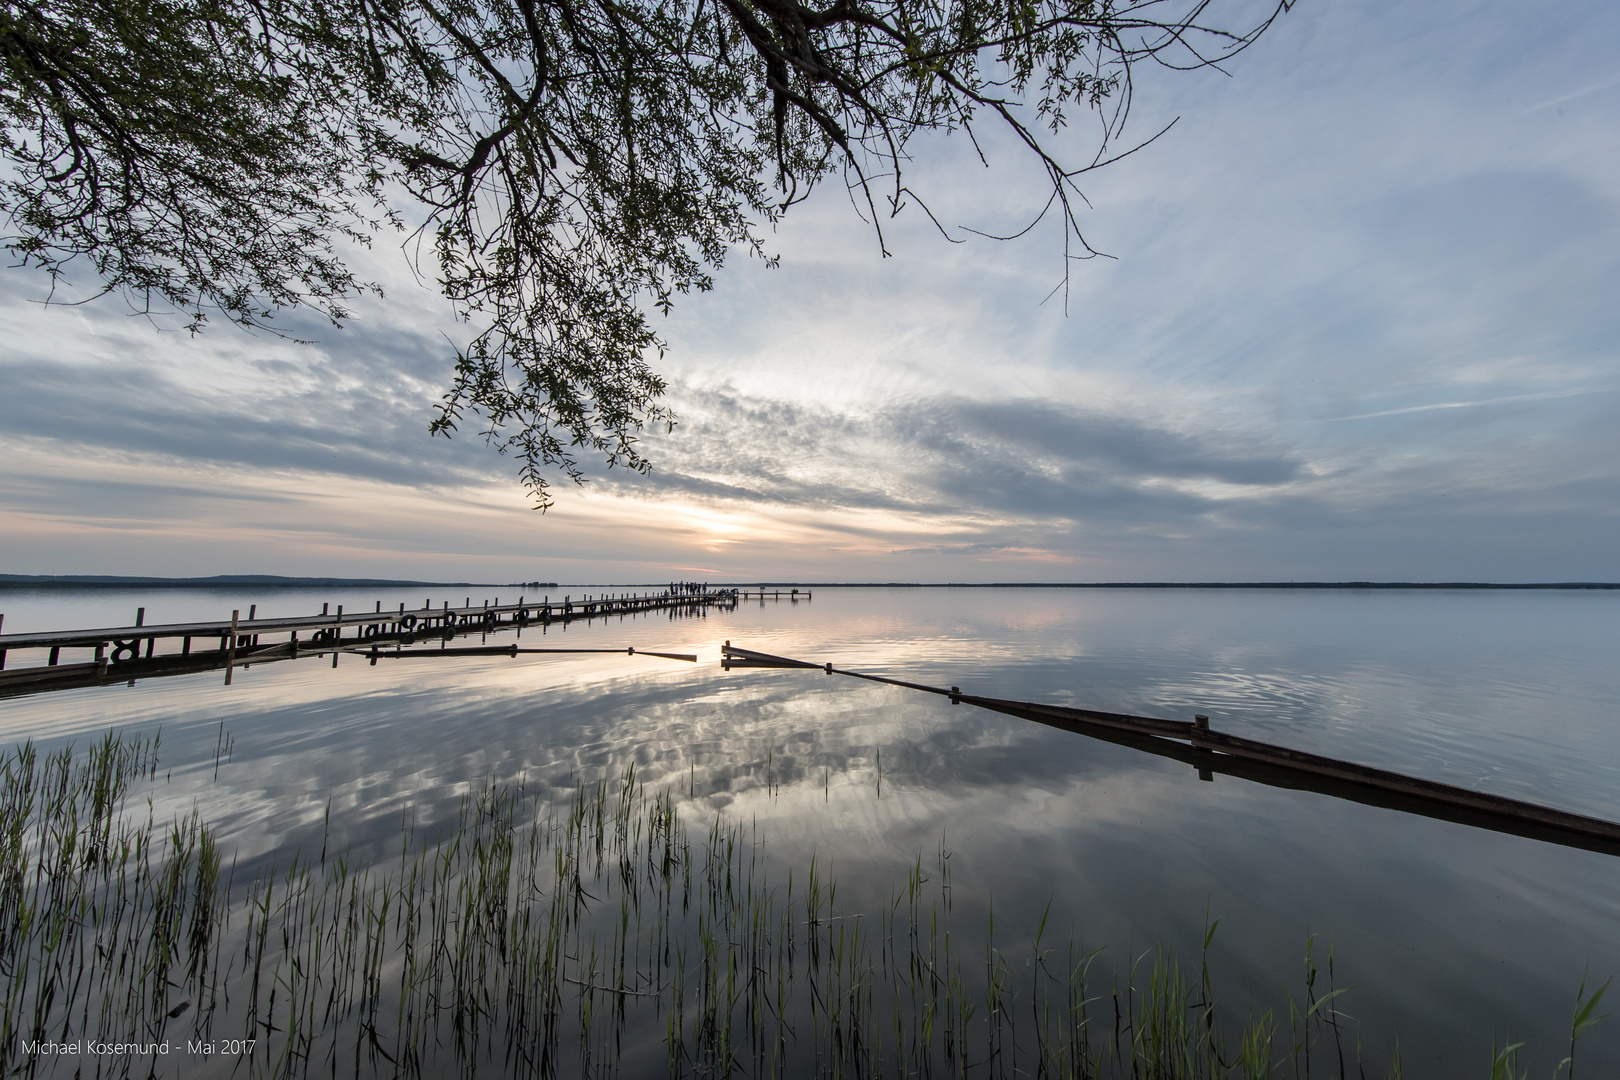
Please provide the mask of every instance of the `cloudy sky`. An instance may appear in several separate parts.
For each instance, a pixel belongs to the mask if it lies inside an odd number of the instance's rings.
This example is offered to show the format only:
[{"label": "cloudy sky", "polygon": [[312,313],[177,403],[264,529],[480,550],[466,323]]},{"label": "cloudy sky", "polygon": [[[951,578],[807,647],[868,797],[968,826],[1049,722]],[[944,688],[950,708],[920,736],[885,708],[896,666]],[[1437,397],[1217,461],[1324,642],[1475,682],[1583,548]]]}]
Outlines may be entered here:
[{"label": "cloudy sky", "polygon": [[[1620,5],[1604,0],[1526,6],[1501,0],[1305,0],[1221,74],[1141,71],[1131,127],[1141,138],[1180,118],[1153,146],[1087,179],[1086,237],[1111,257],[1076,264],[1065,309],[1060,235],[949,244],[918,214],[891,225],[888,260],[835,184],[799,208],[770,240],[782,268],[735,259],[710,295],[685,299],[661,327],[672,347],[662,362],[681,425],[646,442],[659,470],[647,478],[598,473],[543,516],[530,511],[514,467],[471,438],[429,439],[426,424],[448,378],[446,336],[458,333],[442,300],[414,286],[386,245],[366,267],[391,293],[341,331],[311,326],[317,343],[298,345],[218,326],[197,339],[128,315],[118,302],[42,309],[40,281],[11,270],[0,276],[0,572],[192,575],[253,572],[435,579],[989,581],[1200,580],[1620,580]],[[1009,151],[987,171],[959,139],[919,143],[914,179],[943,221],[993,232],[1018,227],[1039,179]]]}]

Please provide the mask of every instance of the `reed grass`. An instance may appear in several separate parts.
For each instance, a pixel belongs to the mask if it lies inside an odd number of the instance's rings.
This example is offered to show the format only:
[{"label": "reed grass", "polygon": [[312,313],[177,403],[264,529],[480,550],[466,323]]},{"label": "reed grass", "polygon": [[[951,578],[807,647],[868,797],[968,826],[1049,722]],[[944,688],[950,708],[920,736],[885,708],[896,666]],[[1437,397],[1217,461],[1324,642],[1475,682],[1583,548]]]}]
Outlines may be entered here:
[{"label": "reed grass", "polygon": [[[223,1076],[751,1076],[764,1078],[997,1077],[1258,1078],[1367,1075],[1357,1041],[1346,1037],[1331,949],[1307,942],[1303,996],[1286,1014],[1234,1015],[1217,997],[1207,958],[1217,925],[1209,923],[1197,967],[1153,948],[1104,977],[1097,952],[1048,939],[1048,911],[1028,944],[1008,947],[996,938],[993,908],[983,933],[953,929],[950,852],[918,859],[881,910],[850,912],[818,858],[773,880],[756,830],[717,818],[696,830],[681,819],[672,792],[648,790],[631,769],[611,782],[580,784],[563,804],[548,804],[517,786],[486,785],[464,798],[455,821],[435,832],[402,825],[397,858],[366,866],[326,850],[234,888],[212,833],[197,813],[160,824],[135,785],[157,783],[157,741],[109,736],[79,755],[20,747],[0,766],[0,975],[4,996],[0,1069],[7,1076],[65,1074],[83,1062],[39,1050],[38,1044],[98,1040],[132,1047],[95,1060],[99,1076],[214,1071]],[[1607,987],[1580,987],[1566,1071]],[[1517,1045],[1492,1052],[1491,1078],[1517,1076]]]}]

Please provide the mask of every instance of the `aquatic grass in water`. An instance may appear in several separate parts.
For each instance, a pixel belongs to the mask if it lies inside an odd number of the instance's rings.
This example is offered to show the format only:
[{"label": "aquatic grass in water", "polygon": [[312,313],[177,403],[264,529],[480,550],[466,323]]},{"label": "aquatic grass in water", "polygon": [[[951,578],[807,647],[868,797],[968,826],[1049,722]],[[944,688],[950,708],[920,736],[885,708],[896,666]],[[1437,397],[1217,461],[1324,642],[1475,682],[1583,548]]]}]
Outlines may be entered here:
[{"label": "aquatic grass in water", "polygon": [[158,738],[124,741],[110,734],[80,759],[66,749],[41,758],[31,744],[22,746],[0,765],[0,973],[4,986],[4,1007],[0,1022],[0,1066],[8,1073],[37,1065],[38,1045],[94,1041],[146,1048],[194,1002],[211,1012],[229,885],[220,883],[220,857],[212,836],[195,813],[159,828],[148,801],[144,819],[123,804],[132,782],[156,779]]},{"label": "aquatic grass in water", "polygon": [[[1,799],[4,1011],[0,1067],[7,1076],[76,1072],[82,1061],[59,1048],[88,1040],[117,1045],[95,1062],[101,1076],[178,1071],[263,1076],[501,1074],[515,1076],[999,1077],[1029,1076],[1186,1078],[1363,1075],[1358,1043],[1339,1007],[1348,989],[1334,987],[1331,945],[1321,967],[1314,938],[1305,949],[1305,1000],[1290,1004],[1285,1027],[1273,1013],[1237,1017],[1219,1002],[1207,959],[1217,924],[1208,924],[1200,966],[1188,970],[1162,949],[1147,950],[1104,978],[1098,952],[1050,942],[1044,914],[1030,943],[1009,949],[996,940],[993,909],[983,934],[952,928],[951,855],[942,845],[926,867],[920,856],[881,910],[849,912],[817,859],[775,878],[756,831],[717,818],[694,837],[669,792],[648,791],[630,770],[614,782],[579,786],[563,805],[544,805],[521,787],[488,785],[464,799],[453,827],[431,833],[403,826],[397,861],[360,867],[327,849],[234,891],[212,835],[197,813],[163,824],[131,792],[157,782],[157,739],[125,741],[110,735],[81,756],[20,748],[3,762]],[[1606,984],[1577,996],[1568,1073],[1578,1038],[1597,1020]],[[1516,1044],[1480,1058],[1491,1077],[1516,1076]]]}]

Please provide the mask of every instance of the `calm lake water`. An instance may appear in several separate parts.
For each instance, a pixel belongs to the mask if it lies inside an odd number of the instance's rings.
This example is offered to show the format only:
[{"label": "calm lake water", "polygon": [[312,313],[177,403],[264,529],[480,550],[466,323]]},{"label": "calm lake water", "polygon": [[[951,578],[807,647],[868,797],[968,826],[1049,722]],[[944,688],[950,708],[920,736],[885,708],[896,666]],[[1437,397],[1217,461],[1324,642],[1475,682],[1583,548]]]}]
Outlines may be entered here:
[{"label": "calm lake water", "polygon": [[[451,820],[461,795],[488,778],[561,793],[634,766],[647,784],[675,791],[688,819],[755,822],[777,860],[807,862],[813,852],[838,880],[841,905],[882,905],[918,860],[952,851],[956,923],[968,926],[994,906],[998,940],[1032,939],[1040,917],[1120,967],[1159,942],[1196,964],[1206,917],[1221,919],[1210,955],[1217,993],[1240,1013],[1301,999],[1306,938],[1332,944],[1343,1011],[1358,1022],[1369,1065],[1383,1066],[1397,1040],[1408,1076],[1488,1076],[1491,1041],[1524,1041],[1532,1076],[1548,1076],[1566,1051],[1576,986],[1620,972],[1620,859],[1219,776],[1204,784],[1188,766],[924,695],[809,671],[721,670],[720,642],[983,694],[1185,719],[1200,711],[1220,730],[1611,819],[1620,818],[1620,592],[949,589],[817,589],[812,601],[751,603],[702,618],[651,617],[550,630],[546,643],[698,652],[698,665],[640,657],[487,658],[371,665],[353,657],[254,666],[225,688],[218,673],[0,701],[0,737],[54,747],[108,730],[163,731],[159,813],[201,810],[243,873],[285,863],[295,849],[328,843],[364,858],[395,845],[401,822]],[[394,592],[0,592],[6,632],[127,623],[141,604],[150,623],[216,616],[257,602],[260,616],[318,612],[323,601],[358,609],[463,600],[457,596]],[[1581,1042],[1581,1074],[1620,1074],[1620,1020],[1608,1020]],[[234,748],[215,769],[221,725]]]}]

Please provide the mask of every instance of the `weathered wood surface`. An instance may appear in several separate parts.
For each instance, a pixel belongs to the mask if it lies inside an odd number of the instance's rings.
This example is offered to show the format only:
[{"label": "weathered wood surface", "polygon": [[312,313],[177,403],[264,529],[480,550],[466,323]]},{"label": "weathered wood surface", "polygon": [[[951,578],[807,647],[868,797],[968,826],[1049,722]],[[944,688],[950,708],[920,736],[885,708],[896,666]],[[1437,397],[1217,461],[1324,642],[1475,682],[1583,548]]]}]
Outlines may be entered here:
[{"label": "weathered wood surface", "polygon": [[758,667],[810,669],[931,693],[952,700],[1182,761],[1205,773],[1221,773],[1275,786],[1311,791],[1424,816],[1613,855],[1620,855],[1620,823],[1283,747],[1211,730],[1201,722],[1188,722],[964,694],[958,687],[943,688],[842,669],[735,647],[727,642],[721,655],[726,669]]},{"label": "weathered wood surface", "polygon": [[[134,626],[0,635],[0,698],[223,668],[229,684],[236,668],[302,656],[358,652],[380,659],[414,655],[494,655],[539,652],[611,652],[635,655],[634,649],[518,649],[506,645],[474,650],[448,648],[448,643],[460,637],[567,625],[574,622],[663,615],[672,619],[705,615],[710,609],[732,610],[739,600],[732,589],[702,594],[670,593],[589,595],[576,599],[489,605],[345,612],[342,608],[310,616],[241,619],[239,610],[228,620],[145,625],[143,609]],[[91,650],[88,661],[61,663],[63,649]],[[645,653],[668,659],[696,659],[689,654]],[[16,657],[32,649],[32,664],[17,665]]]},{"label": "weathered wood surface", "polygon": [[[725,607],[735,603],[742,595],[731,591],[692,595],[645,594],[580,597],[509,604],[429,607],[358,612],[339,611],[329,614],[240,620],[240,633],[255,635],[390,625],[408,620],[413,627],[473,624],[505,625],[554,622],[621,616],[696,606]],[[124,640],[225,637],[230,631],[230,618],[207,621],[24,633],[0,634],[0,651],[56,647],[87,647]]]},{"label": "weathered wood surface", "polygon": [[543,648],[521,647],[514,643],[507,645],[464,647],[433,649],[380,649],[374,645],[369,648],[349,647],[343,651],[369,658],[373,664],[379,659],[400,659],[491,655],[518,656],[528,654],[608,654],[634,656],[640,655],[694,662],[698,661],[695,654],[660,652],[632,647],[620,648]]}]

